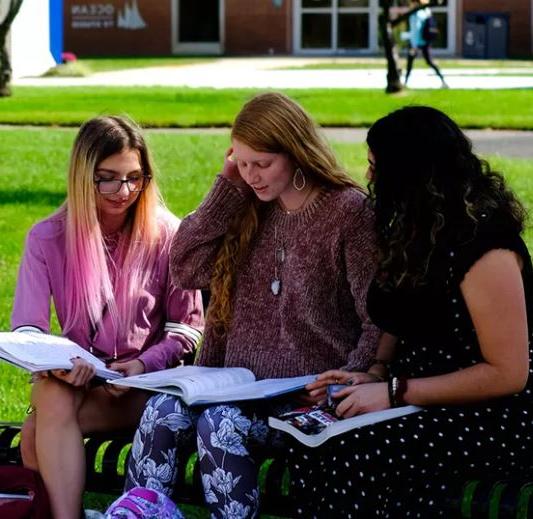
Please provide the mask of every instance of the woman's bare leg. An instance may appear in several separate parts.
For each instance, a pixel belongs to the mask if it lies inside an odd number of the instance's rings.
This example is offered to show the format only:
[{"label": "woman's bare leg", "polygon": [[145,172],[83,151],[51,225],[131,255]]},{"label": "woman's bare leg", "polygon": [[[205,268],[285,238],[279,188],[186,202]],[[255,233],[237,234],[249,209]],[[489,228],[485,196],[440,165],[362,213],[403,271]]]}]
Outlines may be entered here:
[{"label": "woman's bare leg", "polygon": [[24,467],[37,471],[39,470],[35,447],[35,413],[32,413],[27,417],[22,426],[21,433],[21,441],[20,443],[21,455]]},{"label": "woman's bare leg", "polygon": [[[78,411],[83,398],[83,390],[74,387],[51,377],[37,381],[34,385],[32,395],[32,402],[35,409],[35,450],[38,467],[49,494],[53,518],[58,519],[77,519],[80,515],[82,494],[85,482],[85,456],[82,437],[77,418]],[[29,451],[26,444],[23,450]]]},{"label": "woman's bare leg", "polygon": [[[35,384],[33,398],[34,407],[41,407],[41,413],[36,412],[29,416],[23,425],[21,448],[24,466],[40,471],[50,495],[54,517],[78,517],[80,508],[85,478],[85,456],[81,435],[91,432],[112,430],[136,426],[142,413],[148,395],[140,391],[130,390],[118,395],[111,394],[102,386],[86,391],[74,388],[52,378],[48,386]],[[64,500],[66,491],[72,499]],[[68,481],[63,481],[68,473]]]}]

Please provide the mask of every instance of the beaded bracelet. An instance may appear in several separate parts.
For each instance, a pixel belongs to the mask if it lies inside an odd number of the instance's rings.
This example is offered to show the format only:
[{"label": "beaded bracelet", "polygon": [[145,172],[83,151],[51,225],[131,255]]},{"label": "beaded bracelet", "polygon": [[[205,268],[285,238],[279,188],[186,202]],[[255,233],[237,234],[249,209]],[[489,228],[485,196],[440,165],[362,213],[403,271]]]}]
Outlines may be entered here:
[{"label": "beaded bracelet", "polygon": [[388,383],[388,391],[389,399],[391,407],[398,407],[405,404],[404,395],[407,390],[407,379],[403,377],[392,377]]}]

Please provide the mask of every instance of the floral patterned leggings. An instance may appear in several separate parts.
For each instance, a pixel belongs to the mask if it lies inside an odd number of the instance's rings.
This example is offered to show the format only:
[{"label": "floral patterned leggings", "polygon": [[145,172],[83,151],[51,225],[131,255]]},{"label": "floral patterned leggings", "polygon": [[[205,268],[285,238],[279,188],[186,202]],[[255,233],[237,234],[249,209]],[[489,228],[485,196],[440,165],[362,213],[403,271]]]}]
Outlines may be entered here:
[{"label": "floral patterned leggings", "polygon": [[239,407],[232,405],[219,405],[206,408],[189,408],[178,398],[162,393],[151,398],[148,402],[135,435],[127,471],[125,490],[138,486],[151,488],[172,496],[179,464],[188,462],[180,457],[180,453],[185,445],[197,440],[199,459],[206,502],[213,518],[256,518],[259,510],[259,493],[257,481],[257,467],[248,449],[254,445],[271,445],[278,448],[283,445],[280,434],[270,430],[267,425],[268,414],[283,412],[291,406],[286,403],[279,403],[272,406],[263,402]]}]

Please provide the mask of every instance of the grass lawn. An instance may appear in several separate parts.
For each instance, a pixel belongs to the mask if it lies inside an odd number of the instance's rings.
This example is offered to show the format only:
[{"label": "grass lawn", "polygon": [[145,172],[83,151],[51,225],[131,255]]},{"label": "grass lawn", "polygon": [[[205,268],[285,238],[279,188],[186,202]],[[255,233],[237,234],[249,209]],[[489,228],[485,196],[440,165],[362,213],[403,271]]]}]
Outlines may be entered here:
[{"label": "grass lawn", "polygon": [[[51,213],[63,201],[65,194],[65,180],[69,152],[75,133],[73,129],[48,129],[0,129],[0,170],[2,174],[0,188],[0,292],[0,330],[9,330],[9,318],[14,291],[17,270],[26,233],[33,223]],[[177,215],[183,216],[196,207],[209,187],[215,174],[219,170],[228,141],[226,136],[215,135],[207,136],[168,133],[164,132],[149,132],[148,137],[160,174],[160,185],[169,208]],[[27,404],[28,376],[20,370],[0,364],[0,420],[22,420]],[[528,207],[533,208],[533,160],[514,160],[498,158],[492,161],[496,169],[505,171],[508,180]],[[342,161],[355,177],[361,179],[365,170],[366,152],[363,144],[337,143],[335,148]],[[529,246],[533,251],[533,233],[530,229],[526,236]]]},{"label": "grass lawn", "polygon": [[[9,320],[17,273],[25,235],[32,224],[51,213],[63,201],[65,194],[65,180],[69,152],[75,133],[75,129],[19,129],[0,129],[0,169],[2,173],[0,189],[0,294],[0,330],[9,330]],[[228,144],[227,137],[218,135],[203,136],[160,132],[148,132],[148,139],[158,167],[160,183],[166,201],[170,209],[179,216],[183,216],[196,207],[204,195],[221,165],[224,152]],[[0,421],[22,421],[27,406],[29,390],[28,375],[20,370],[0,363]],[[506,177],[528,207],[533,208],[533,160],[510,160],[499,158],[492,161],[495,168],[506,172]],[[365,170],[366,152],[363,144],[338,143],[334,146],[342,161],[355,177],[361,180]],[[89,496],[87,506],[104,508],[113,496]],[[189,506],[186,510],[187,517],[203,518],[207,516],[206,511]],[[530,229],[526,236],[530,250],[533,246],[533,233]],[[55,322],[52,331],[59,332]]]},{"label": "grass lawn", "polygon": [[[36,87],[15,87],[13,97],[0,98],[0,123],[20,124],[77,126],[86,119],[102,113],[126,113],[145,126],[162,127],[229,126],[243,103],[259,90],[249,89],[228,89],[220,90],[205,88],[199,89],[160,87],[86,87],[53,88]],[[397,95],[387,95],[378,90],[320,89],[304,90],[285,90],[310,112],[320,124],[328,126],[368,126],[381,116],[401,106],[412,104],[426,104],[443,110],[465,128],[486,128],[533,129],[533,89],[503,90],[407,90]]]}]

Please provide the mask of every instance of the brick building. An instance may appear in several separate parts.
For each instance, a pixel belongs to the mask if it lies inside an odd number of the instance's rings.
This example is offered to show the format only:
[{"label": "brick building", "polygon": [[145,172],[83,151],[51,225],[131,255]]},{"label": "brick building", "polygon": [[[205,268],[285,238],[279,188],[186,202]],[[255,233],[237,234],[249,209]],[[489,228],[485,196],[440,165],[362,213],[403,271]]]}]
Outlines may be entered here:
[{"label": "brick building", "polygon": [[[64,0],[64,49],[86,56],[201,54],[242,55],[288,54],[301,55],[371,55],[380,53],[378,28],[379,0],[68,0]],[[483,46],[498,38],[497,45],[509,56],[530,56],[533,52],[533,0],[443,0],[442,5],[432,8],[440,28],[439,40],[433,46],[443,54],[483,57]]]}]

